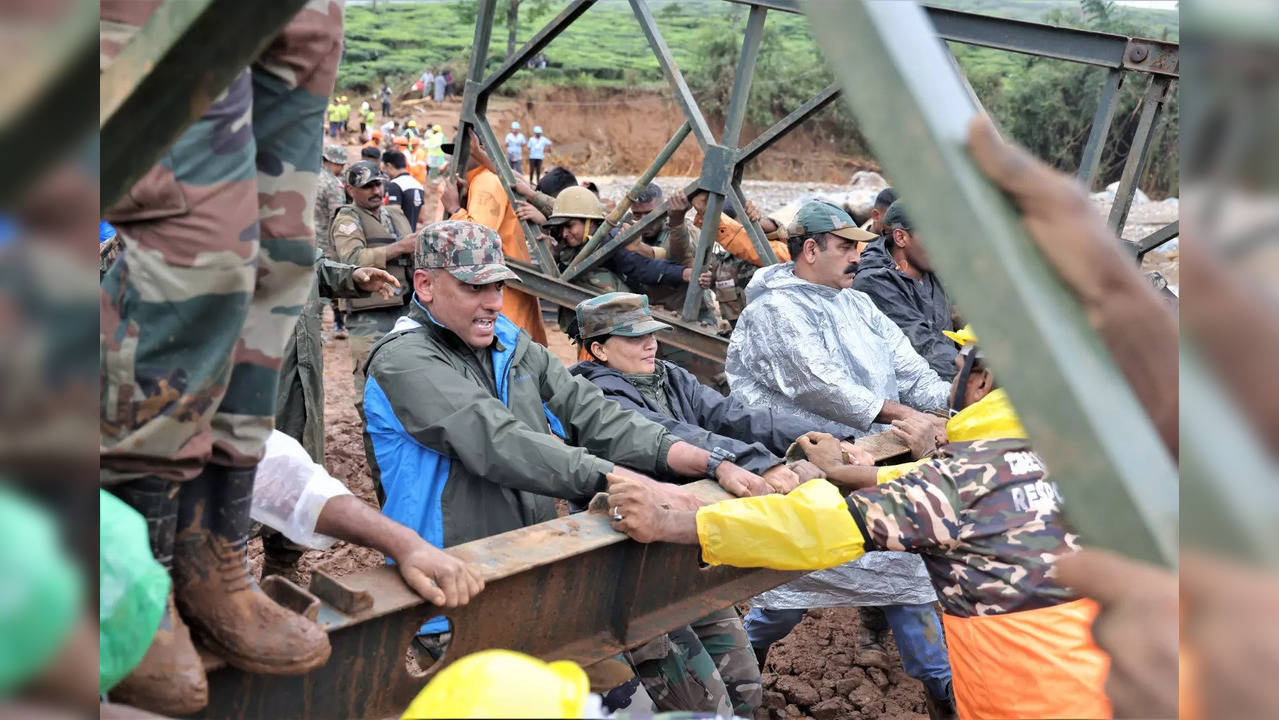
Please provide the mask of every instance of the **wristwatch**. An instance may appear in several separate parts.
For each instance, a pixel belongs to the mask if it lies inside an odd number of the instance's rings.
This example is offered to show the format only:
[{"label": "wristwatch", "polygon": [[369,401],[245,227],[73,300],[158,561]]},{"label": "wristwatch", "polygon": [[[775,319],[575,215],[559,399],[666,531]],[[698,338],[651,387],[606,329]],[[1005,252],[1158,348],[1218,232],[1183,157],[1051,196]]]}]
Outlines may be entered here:
[{"label": "wristwatch", "polygon": [[724,462],[733,462],[737,459],[735,454],[721,447],[716,447],[711,450],[707,460],[706,475],[708,478],[715,479],[718,467]]}]

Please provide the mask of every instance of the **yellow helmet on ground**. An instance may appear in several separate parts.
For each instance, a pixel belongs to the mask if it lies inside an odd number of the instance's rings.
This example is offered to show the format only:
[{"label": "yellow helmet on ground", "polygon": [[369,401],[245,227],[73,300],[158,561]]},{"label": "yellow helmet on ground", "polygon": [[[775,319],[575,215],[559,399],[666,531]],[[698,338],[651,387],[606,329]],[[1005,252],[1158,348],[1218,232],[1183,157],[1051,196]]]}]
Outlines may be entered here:
[{"label": "yellow helmet on ground", "polygon": [[583,718],[588,710],[589,681],[585,672],[572,661],[545,662],[521,653],[505,650],[485,650],[462,658],[439,672],[416,697],[403,714],[401,720],[416,720],[422,718]]},{"label": "yellow helmet on ground", "polygon": [[579,186],[572,186],[561,191],[555,200],[552,213],[547,224],[559,224],[573,218],[597,220],[601,221],[605,219],[605,208],[597,196],[587,188]]}]

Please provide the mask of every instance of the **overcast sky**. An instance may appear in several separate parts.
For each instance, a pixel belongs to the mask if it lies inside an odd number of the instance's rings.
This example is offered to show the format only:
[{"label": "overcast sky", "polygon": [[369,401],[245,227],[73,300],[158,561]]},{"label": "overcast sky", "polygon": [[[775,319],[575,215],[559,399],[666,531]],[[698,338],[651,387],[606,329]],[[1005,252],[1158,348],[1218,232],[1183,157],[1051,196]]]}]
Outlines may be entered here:
[{"label": "overcast sky", "polygon": [[1168,10],[1178,10],[1178,4],[1176,0],[1116,0],[1118,4],[1123,5],[1148,7],[1153,9]]}]

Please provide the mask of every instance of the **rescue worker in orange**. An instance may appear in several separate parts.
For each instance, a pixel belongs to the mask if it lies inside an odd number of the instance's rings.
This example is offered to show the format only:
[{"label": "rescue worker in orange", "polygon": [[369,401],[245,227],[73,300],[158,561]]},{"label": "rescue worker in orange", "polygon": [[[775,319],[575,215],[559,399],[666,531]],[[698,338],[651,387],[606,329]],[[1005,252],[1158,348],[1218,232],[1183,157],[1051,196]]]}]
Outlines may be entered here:
[{"label": "rescue worker in orange", "polygon": [[[649,488],[610,477],[610,504],[614,527],[642,542],[664,541],[700,545],[705,563],[805,571],[835,566],[876,550],[908,551],[922,554],[942,606],[958,715],[964,718],[1110,718],[1112,709],[1104,691],[1109,659],[1094,643],[1090,628],[1098,606],[1056,581],[1056,560],[1078,550],[1078,537],[1063,524],[1059,486],[1032,450],[1012,405],[983,362],[970,331],[952,334],[964,345],[952,391],[952,409],[959,410],[947,424],[947,443],[934,449],[931,427],[898,421],[893,430],[917,452],[930,451],[933,457],[905,466],[874,468],[863,454],[830,436],[811,433],[797,441],[809,460],[827,473],[827,479],[810,480],[789,494],[722,501],[693,511],[663,509]],[[846,499],[840,489],[856,489]]]},{"label": "rescue worker in orange", "polygon": [[[466,193],[464,205],[461,200],[457,182],[441,182],[441,202],[446,219],[475,222],[496,230],[502,239],[503,254],[507,258],[529,263],[531,258],[520,223],[488,156],[472,134],[469,144],[469,157],[464,163]],[[536,343],[547,345],[547,335],[537,298],[508,286],[504,292],[501,313],[527,332]],[[446,143],[441,148],[446,155],[452,156],[454,149],[453,143]]]}]

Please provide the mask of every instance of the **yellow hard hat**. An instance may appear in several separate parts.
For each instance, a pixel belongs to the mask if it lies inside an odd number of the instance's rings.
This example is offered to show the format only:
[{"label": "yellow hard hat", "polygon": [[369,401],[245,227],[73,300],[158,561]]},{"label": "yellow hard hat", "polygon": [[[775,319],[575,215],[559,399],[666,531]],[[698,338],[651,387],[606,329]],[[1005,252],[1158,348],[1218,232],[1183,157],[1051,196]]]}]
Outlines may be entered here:
[{"label": "yellow hard hat", "polygon": [[971,325],[967,325],[958,331],[942,331],[943,334],[961,346],[964,346],[977,343],[977,337]]},{"label": "yellow hard hat", "polygon": [[552,216],[548,220],[548,224],[556,224],[561,223],[571,218],[605,220],[605,211],[603,205],[593,192],[582,186],[572,186],[561,191],[554,201]]},{"label": "yellow hard hat", "polygon": [[348,101],[348,97],[346,96],[341,96],[340,99],[341,102],[346,102]]},{"label": "yellow hard hat", "polygon": [[401,720],[414,720],[420,718],[582,718],[586,712],[590,689],[587,674],[572,661],[545,662],[524,654],[507,650],[486,650],[466,656],[440,671],[417,696],[402,715]]},{"label": "yellow hard hat", "polygon": [[438,124],[435,124],[432,128],[433,131],[438,132],[442,132],[442,126]]},{"label": "yellow hard hat", "polygon": [[412,128],[416,128],[417,124],[415,120],[410,119],[406,124],[406,126]]}]

